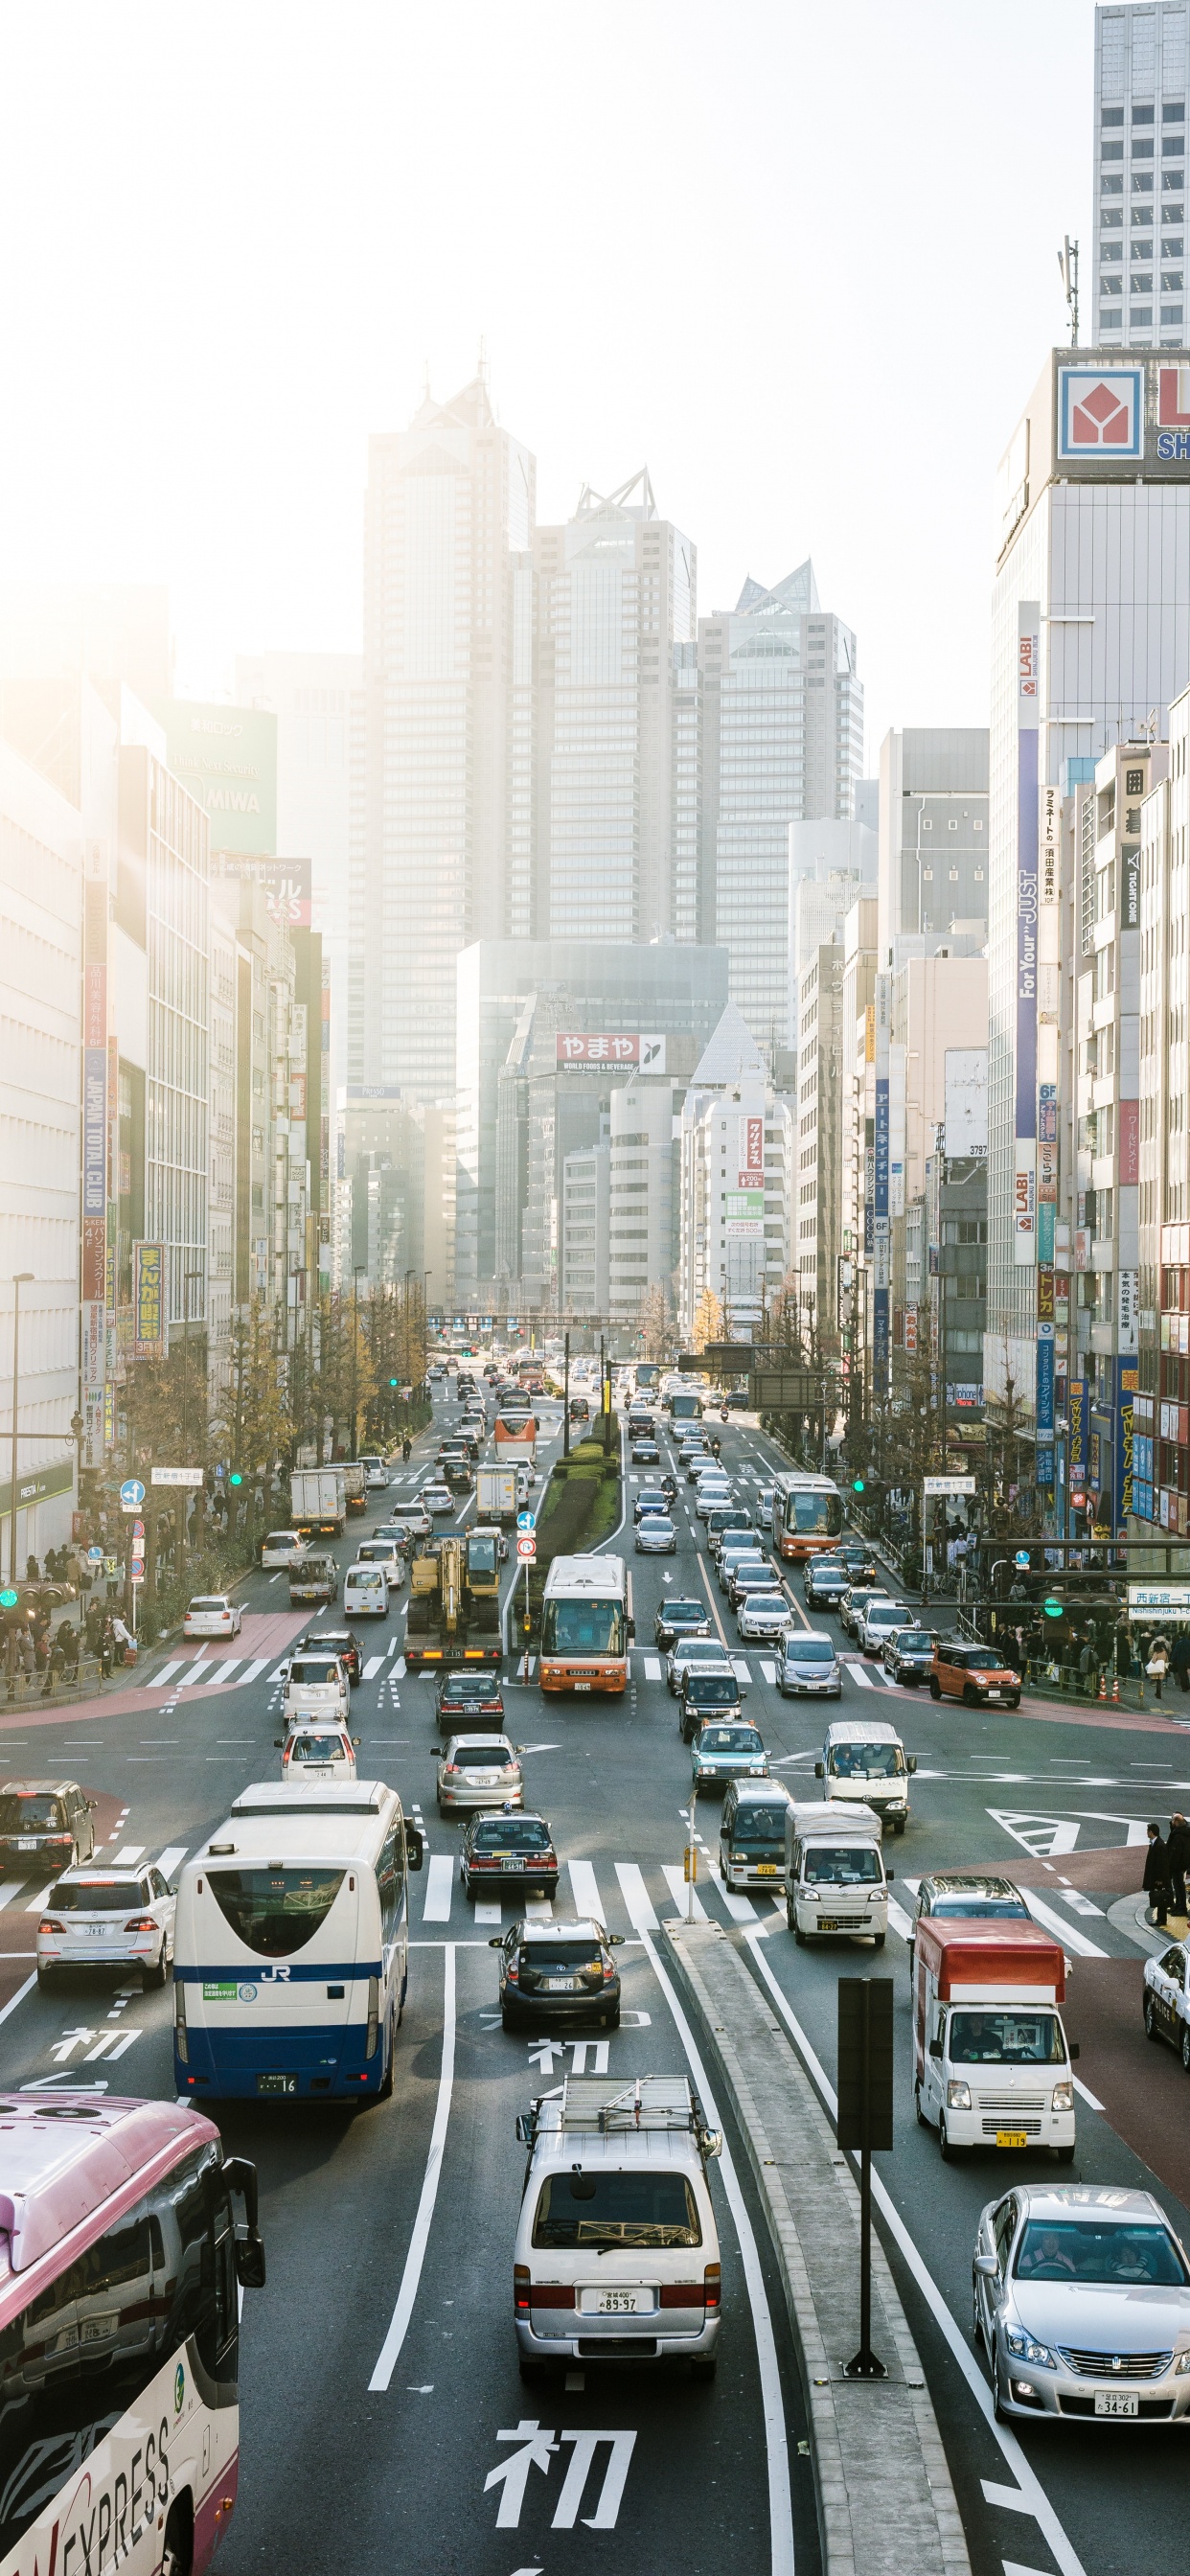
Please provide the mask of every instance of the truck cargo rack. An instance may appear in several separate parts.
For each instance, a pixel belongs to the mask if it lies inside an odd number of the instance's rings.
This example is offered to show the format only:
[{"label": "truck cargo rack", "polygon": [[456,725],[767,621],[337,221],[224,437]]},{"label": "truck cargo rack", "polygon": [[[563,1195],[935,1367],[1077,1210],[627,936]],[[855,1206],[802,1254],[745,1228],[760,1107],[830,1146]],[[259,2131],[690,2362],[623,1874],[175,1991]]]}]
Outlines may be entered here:
[{"label": "truck cargo rack", "polygon": [[699,2099],[686,2077],[640,2076],[625,2082],[602,2076],[570,2075],[556,2089],[535,2099],[529,2111],[518,2116],[516,2127],[518,2140],[532,2148],[540,2131],[628,2138],[640,2134],[691,2134],[704,2161],[721,2153],[722,2135],[708,2127]]}]

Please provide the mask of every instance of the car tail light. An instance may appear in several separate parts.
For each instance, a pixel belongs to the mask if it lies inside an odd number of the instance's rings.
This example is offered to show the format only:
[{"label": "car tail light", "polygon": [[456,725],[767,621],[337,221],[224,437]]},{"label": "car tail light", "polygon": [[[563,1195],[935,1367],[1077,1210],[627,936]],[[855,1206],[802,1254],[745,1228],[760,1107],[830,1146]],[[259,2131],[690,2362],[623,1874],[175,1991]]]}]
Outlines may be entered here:
[{"label": "car tail light", "polygon": [[145,1915],[140,1917],[129,1919],[125,1925],[125,1931],[130,1933],[153,1932],[158,1928],[152,1916]]},{"label": "car tail light", "polygon": [[614,1964],[606,1959],[603,1963],[602,1973],[605,1982],[614,1980],[617,1972]]},{"label": "car tail light", "polygon": [[573,2309],[576,2304],[576,2293],[573,2285],[539,2284],[531,2288],[531,2304],[538,2308],[561,2309]]},{"label": "car tail light", "polygon": [[516,1960],[512,1959],[507,1964],[505,1973],[507,1982],[514,1984],[519,1983],[519,1967]]},{"label": "car tail light", "polygon": [[514,2268],[514,2311],[516,2315],[528,2318],[530,2311],[530,2276],[528,2267],[517,2264]]},{"label": "car tail light", "polygon": [[661,2284],[658,2303],[661,2308],[688,2308],[703,2305],[705,2300],[704,2285],[698,2282]]},{"label": "car tail light", "polygon": [[444,1776],[451,1777],[458,1777],[460,1766],[448,1763],[443,1766]]},{"label": "car tail light", "polygon": [[707,2310],[718,2310],[720,2306],[721,2290],[721,2266],[713,2263],[704,2268],[704,2300]]},{"label": "car tail light", "polygon": [[62,1935],[65,1930],[65,1925],[50,1917],[45,1917],[39,1922],[38,1929],[39,1934]]}]

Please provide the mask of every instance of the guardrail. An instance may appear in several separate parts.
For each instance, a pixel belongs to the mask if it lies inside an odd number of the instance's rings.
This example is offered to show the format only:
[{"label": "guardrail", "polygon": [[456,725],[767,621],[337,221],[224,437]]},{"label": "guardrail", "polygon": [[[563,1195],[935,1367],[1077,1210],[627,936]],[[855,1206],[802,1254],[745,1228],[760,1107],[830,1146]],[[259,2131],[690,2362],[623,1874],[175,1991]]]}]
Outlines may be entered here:
[{"label": "guardrail", "polygon": [[[105,1685],[100,1658],[89,1653],[80,1654],[76,1671],[49,1684],[46,1673],[35,1671],[29,1675],[21,1669],[5,1681],[0,1707],[5,1711],[38,1703],[43,1706],[68,1705],[85,1697],[97,1695]],[[105,1678],[117,1679],[124,1667],[117,1667]]]}]

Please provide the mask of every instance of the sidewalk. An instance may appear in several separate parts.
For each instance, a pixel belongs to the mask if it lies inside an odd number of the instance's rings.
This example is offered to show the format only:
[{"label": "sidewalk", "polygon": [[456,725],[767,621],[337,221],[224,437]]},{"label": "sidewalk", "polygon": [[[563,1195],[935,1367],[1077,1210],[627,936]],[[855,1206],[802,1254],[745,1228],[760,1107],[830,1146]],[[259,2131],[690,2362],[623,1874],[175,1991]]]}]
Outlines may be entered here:
[{"label": "sidewalk", "polygon": [[674,1971],[697,2015],[719,2082],[737,2120],[779,2267],[802,2380],[811,2439],[825,2576],[971,2576],[963,2529],[925,2375],[877,2232],[872,2239],[872,2345],[888,2369],[884,2381],[851,2381],[843,2372],[859,2341],[859,2195],[857,2181],[797,2056],[728,1935],[717,1924],[666,1923],[664,1930]]}]

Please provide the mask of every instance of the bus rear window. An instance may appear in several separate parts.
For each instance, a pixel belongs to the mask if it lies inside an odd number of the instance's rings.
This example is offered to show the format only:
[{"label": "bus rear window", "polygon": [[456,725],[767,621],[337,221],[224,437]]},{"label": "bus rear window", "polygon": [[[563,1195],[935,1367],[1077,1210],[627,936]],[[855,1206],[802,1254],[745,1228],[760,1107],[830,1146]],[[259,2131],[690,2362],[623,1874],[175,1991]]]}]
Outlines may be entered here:
[{"label": "bus rear window", "polygon": [[265,1869],[237,1871],[219,1870],[208,1873],[208,1883],[222,1914],[239,1939],[257,1955],[268,1958],[290,1957],[302,1949],[325,1920],[343,1882],[343,1870]]}]

